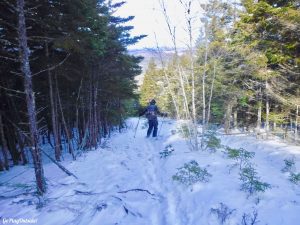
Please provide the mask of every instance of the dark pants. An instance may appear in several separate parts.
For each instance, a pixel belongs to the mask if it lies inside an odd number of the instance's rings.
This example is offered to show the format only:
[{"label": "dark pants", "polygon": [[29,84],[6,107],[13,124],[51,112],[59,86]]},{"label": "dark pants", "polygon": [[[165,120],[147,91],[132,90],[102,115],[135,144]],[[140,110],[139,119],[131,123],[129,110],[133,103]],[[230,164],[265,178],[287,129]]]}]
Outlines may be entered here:
[{"label": "dark pants", "polygon": [[151,137],[150,136],[152,132],[153,129],[153,135],[151,136],[155,137],[157,136],[158,124],[157,118],[156,120],[148,120],[149,126],[147,133],[147,137]]}]

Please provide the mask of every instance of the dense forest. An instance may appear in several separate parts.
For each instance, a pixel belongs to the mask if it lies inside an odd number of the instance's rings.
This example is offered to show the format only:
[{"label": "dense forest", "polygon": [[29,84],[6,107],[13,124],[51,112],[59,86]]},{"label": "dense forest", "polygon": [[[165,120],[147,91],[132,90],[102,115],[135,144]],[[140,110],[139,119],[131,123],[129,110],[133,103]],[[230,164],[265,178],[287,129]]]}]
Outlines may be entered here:
[{"label": "dense forest", "polygon": [[115,11],[125,3],[123,2],[113,4],[109,2],[96,0],[48,1],[25,0],[7,1],[0,1],[1,14],[0,19],[0,102],[0,134],[1,138],[0,171],[9,170],[11,165],[25,164],[29,162],[34,164],[39,195],[43,194],[46,190],[42,159],[43,145],[47,143],[52,146],[56,162],[60,162],[64,151],[70,153],[73,159],[83,150],[94,148],[100,143],[102,138],[110,135],[111,129],[123,129],[125,116],[132,109],[132,101],[136,98],[134,77],[140,73],[141,69],[138,64],[142,58],[128,55],[127,46],[135,43],[145,36],[138,36],[133,37],[128,33],[134,27],[123,25],[134,17],[122,18],[113,15]]},{"label": "dense forest", "polygon": [[[137,86],[134,78],[141,73],[140,63],[142,58],[129,54],[127,47],[136,43],[146,35],[131,36],[130,32],[134,27],[126,25],[135,17],[120,18],[114,14],[125,2],[114,3],[103,0],[44,1],[40,0],[2,0],[0,4],[1,8],[0,25],[0,142],[1,146],[0,161],[0,171],[8,170],[14,165],[31,163],[34,165],[38,194],[43,195],[46,191],[42,157],[47,157],[68,173],[72,174],[59,163],[66,153],[74,159],[83,151],[97,148],[103,138],[108,137],[113,130],[122,130],[125,126],[125,119],[138,108],[136,101],[140,96],[141,106],[147,106],[149,99],[155,98],[163,112],[167,112],[171,117],[188,121],[185,131],[190,138],[192,149],[197,150],[203,147],[203,139],[212,127],[223,127],[227,134],[233,129],[241,128],[241,132],[254,130],[258,136],[277,134],[294,141],[299,140],[300,90],[300,3],[296,0],[285,1],[279,0],[252,0],[232,1],[210,0],[206,3],[200,3],[203,13],[196,16],[192,14],[193,0],[179,1],[185,12],[185,30],[190,38],[183,52],[179,50],[175,27],[170,20],[165,1],[159,1],[172,44],[173,57],[164,58],[163,48],[157,42],[157,57],[149,63],[142,85],[137,93]],[[203,27],[195,27],[194,19],[201,20]],[[196,29],[201,29],[201,35],[196,38],[192,32]],[[51,154],[42,147],[49,144],[52,150]],[[203,125],[201,131],[197,128],[199,124]],[[197,137],[202,137],[200,143]]]},{"label": "dense forest", "polygon": [[[194,37],[192,33],[195,17],[191,12],[194,1],[180,1],[185,11],[185,29],[189,35],[190,42],[186,43],[187,49],[183,54],[179,52],[177,46],[179,42],[176,38],[176,28],[169,19],[169,13],[164,1],[160,1],[175,53],[172,59],[167,61],[163,59],[161,46],[157,45],[157,57],[149,63],[141,90],[141,104],[146,105],[149,98],[156,97],[163,110],[171,112],[174,117],[193,121],[192,124],[203,123],[203,133],[213,125],[224,125],[225,132],[229,133],[231,128],[241,128],[248,131],[255,129],[257,134],[265,132],[268,134],[275,133],[281,136],[287,137],[291,140],[296,140],[299,131],[300,85],[300,41],[300,6],[299,1],[263,0],[255,1],[251,0],[233,1],[210,0],[207,4],[202,4],[203,15],[201,19],[203,26],[200,37]],[[190,126],[188,133],[197,136],[198,132]],[[193,143],[196,148],[198,143]],[[197,40],[195,45],[193,40]]]}]

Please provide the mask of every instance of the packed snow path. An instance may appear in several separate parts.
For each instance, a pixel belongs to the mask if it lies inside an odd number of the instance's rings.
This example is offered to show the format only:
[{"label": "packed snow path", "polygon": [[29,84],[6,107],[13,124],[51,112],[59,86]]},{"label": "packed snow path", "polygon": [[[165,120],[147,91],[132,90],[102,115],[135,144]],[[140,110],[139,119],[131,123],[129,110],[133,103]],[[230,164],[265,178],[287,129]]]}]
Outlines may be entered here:
[{"label": "packed snow path", "polygon": [[[139,125],[135,139],[134,130],[138,120],[134,118],[128,121],[128,128],[121,133],[116,133],[98,149],[84,153],[75,161],[66,161],[62,163],[80,179],[78,180],[67,176],[51,163],[45,164],[45,170],[48,186],[48,191],[44,199],[45,206],[41,208],[36,208],[37,198],[31,194],[35,191],[33,172],[31,168],[19,166],[13,168],[10,172],[0,174],[0,219],[7,218],[37,219],[37,224],[56,224],[135,225],[216,225],[221,224],[221,219],[211,210],[220,208],[220,203],[226,205],[231,212],[224,224],[236,225],[241,224],[244,215],[250,220],[256,211],[258,224],[281,225],[298,225],[300,220],[300,187],[290,182],[287,174],[280,172],[284,165],[284,159],[293,157],[300,173],[300,147],[291,146],[274,140],[268,141],[257,140],[253,137],[240,136],[236,135],[222,137],[222,144],[232,147],[238,148],[242,147],[249,151],[255,152],[253,162],[261,179],[272,185],[272,189],[250,197],[239,189],[241,184],[238,168],[230,169],[233,162],[225,157],[221,150],[213,154],[206,151],[190,151],[186,141],[178,131],[179,122],[169,120],[164,122],[158,138],[146,138],[147,120],[142,120]],[[171,179],[178,169],[191,160],[196,160],[201,167],[205,167],[212,175],[208,183],[200,183],[187,187]],[[168,145],[172,145],[174,152],[166,158],[160,158],[160,154]]]}]

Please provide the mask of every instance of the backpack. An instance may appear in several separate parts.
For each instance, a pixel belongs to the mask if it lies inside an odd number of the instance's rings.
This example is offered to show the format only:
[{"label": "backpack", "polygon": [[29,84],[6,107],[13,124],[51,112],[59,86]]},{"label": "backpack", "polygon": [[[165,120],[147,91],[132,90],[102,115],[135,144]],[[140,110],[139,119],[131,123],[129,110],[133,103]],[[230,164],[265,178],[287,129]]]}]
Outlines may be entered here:
[{"label": "backpack", "polygon": [[151,105],[147,107],[146,116],[146,117],[148,120],[152,120],[157,119],[157,110],[158,110],[156,105]]}]

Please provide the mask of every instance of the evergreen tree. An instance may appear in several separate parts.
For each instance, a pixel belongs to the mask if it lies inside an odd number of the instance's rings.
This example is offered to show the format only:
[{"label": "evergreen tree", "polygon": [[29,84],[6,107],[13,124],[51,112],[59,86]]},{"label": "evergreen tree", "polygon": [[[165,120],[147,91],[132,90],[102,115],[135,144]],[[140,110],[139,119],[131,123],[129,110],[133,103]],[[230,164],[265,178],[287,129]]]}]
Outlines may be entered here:
[{"label": "evergreen tree", "polygon": [[[41,195],[45,190],[39,147],[43,150],[43,145],[47,142],[53,146],[56,161],[61,160],[62,140],[66,142],[69,152],[75,160],[77,151],[97,147],[102,137],[107,135],[115,128],[122,129],[125,117],[123,104],[136,97],[134,91],[136,87],[134,77],[140,73],[141,69],[138,64],[142,58],[129,55],[127,51],[127,46],[135,43],[145,36],[132,37],[130,33],[131,27],[123,24],[132,20],[132,16],[125,18],[115,17],[114,12],[125,3],[111,4],[105,0],[44,1],[18,0],[18,6],[22,6],[27,29],[25,29],[24,23],[19,23],[20,11],[15,1],[1,1],[0,30],[0,91],[2,127],[0,145],[11,157],[14,164],[18,164],[21,159],[25,165],[28,161],[24,152],[27,147],[33,147],[33,155],[37,176],[38,191]],[[2,161],[3,155],[0,160],[0,170],[6,164]],[[31,108],[26,115],[28,104]],[[22,28],[18,28],[18,24],[22,24]]]}]

